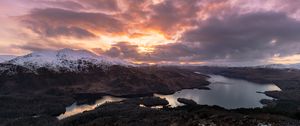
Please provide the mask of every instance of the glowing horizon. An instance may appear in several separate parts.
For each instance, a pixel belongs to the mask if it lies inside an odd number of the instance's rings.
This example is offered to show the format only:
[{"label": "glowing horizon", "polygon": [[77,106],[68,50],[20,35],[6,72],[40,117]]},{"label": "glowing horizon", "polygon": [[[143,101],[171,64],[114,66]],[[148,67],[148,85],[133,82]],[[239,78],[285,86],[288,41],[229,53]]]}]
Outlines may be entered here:
[{"label": "glowing horizon", "polygon": [[279,0],[269,0],[265,1],[255,0],[218,0],[214,1],[206,0],[188,0],[186,1],[176,0],[64,0],[60,1],[56,0],[2,0],[0,3],[0,55],[23,55],[34,51],[43,50],[58,50],[63,48],[82,49],[88,50],[97,54],[120,58],[140,63],[165,63],[188,64],[216,63],[216,61],[222,61],[219,63],[248,62],[252,62],[252,64],[273,63],[291,64],[292,63],[300,63],[300,59],[298,55],[300,52],[300,38],[298,34],[300,31],[300,10],[298,6],[300,2],[291,1],[289,2],[283,2]]}]

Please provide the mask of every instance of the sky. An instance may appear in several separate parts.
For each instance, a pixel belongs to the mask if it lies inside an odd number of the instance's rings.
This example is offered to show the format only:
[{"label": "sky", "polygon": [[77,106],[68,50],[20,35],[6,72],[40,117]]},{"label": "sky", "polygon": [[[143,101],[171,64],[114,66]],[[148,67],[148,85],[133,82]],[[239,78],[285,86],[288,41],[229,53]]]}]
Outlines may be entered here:
[{"label": "sky", "polygon": [[300,1],[296,0],[0,0],[0,55],[23,55],[34,51],[49,50],[57,50],[65,48],[80,49],[85,49],[100,55],[105,55],[119,58],[131,61],[137,63],[145,63],[156,64],[160,63],[193,64],[242,64],[246,65],[280,63],[285,64],[300,63]]}]

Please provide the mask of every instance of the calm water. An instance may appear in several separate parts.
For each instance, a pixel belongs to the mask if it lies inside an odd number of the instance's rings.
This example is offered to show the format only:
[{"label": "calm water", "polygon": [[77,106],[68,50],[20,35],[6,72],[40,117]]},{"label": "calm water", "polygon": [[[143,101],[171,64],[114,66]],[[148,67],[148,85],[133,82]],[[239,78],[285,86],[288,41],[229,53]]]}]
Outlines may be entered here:
[{"label": "calm water", "polygon": [[[260,107],[264,106],[259,102],[262,99],[273,99],[261,93],[257,93],[257,91],[260,92],[275,90],[281,90],[276,85],[272,84],[260,84],[249,82],[244,80],[227,78],[222,76],[216,75],[210,75],[211,78],[207,79],[212,83],[208,86],[211,90],[187,89],[182,90],[175,93],[171,95],[164,95],[154,94],[156,96],[167,99],[172,107],[184,105],[177,102],[177,98],[183,98],[192,99],[198,103],[198,104],[215,105],[221,106],[229,109],[238,108],[245,108]],[[106,96],[101,99],[96,101],[95,104],[90,105],[86,104],[82,105],[78,105],[75,103],[70,106],[66,108],[66,112],[62,114],[57,117],[58,119],[62,119],[76,114],[95,109],[98,106],[103,104],[107,102],[111,102],[124,100],[123,98],[119,98],[108,96]]]},{"label": "calm water", "polygon": [[258,84],[243,80],[229,78],[217,75],[210,75],[211,78],[207,79],[212,83],[208,86],[211,90],[186,89],[177,92],[171,95],[164,95],[154,94],[156,96],[167,99],[172,107],[183,105],[177,102],[177,98],[183,98],[192,99],[198,103],[198,104],[215,105],[221,106],[225,108],[231,109],[236,108],[247,108],[260,107],[264,106],[259,102],[262,99],[273,99],[261,93],[257,93],[257,91],[260,92],[275,90],[280,90],[280,88],[273,84]]},{"label": "calm water", "polygon": [[94,109],[98,106],[103,104],[107,102],[114,102],[123,100],[123,98],[119,98],[108,96],[106,96],[96,101],[95,104],[90,105],[86,104],[82,105],[78,105],[75,103],[70,106],[66,107],[66,112],[62,114],[57,117],[59,120],[64,118],[69,117],[73,115],[75,115],[79,113],[81,113],[85,111],[93,110]]}]

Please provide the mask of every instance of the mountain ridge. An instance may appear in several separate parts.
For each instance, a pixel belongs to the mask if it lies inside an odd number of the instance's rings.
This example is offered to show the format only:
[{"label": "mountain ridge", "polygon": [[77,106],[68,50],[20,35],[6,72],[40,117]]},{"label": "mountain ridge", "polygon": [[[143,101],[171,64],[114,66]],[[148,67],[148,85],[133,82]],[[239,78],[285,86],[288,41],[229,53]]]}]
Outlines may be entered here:
[{"label": "mountain ridge", "polygon": [[82,72],[86,71],[86,69],[92,66],[99,67],[105,69],[110,66],[117,65],[126,66],[133,66],[133,64],[123,60],[115,58],[113,58],[105,56],[100,56],[89,51],[85,50],[75,50],[66,48],[61,50],[53,51],[41,51],[33,52],[29,54],[22,56],[17,57],[2,63],[6,64],[10,64],[22,66],[31,70],[35,71],[40,68],[44,68],[58,72],[65,71],[78,72]]}]

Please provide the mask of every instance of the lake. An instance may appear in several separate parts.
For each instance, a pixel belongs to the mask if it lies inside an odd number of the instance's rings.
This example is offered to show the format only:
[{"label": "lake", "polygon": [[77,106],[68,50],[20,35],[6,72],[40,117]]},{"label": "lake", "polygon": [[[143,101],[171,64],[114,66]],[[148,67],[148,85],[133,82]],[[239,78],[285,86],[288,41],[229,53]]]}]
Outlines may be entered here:
[{"label": "lake", "polygon": [[101,105],[108,102],[114,102],[123,100],[123,98],[119,98],[110,96],[105,96],[100,99],[94,102],[96,103],[93,104],[89,104],[77,105],[77,103],[74,103],[70,106],[66,107],[66,112],[62,114],[57,117],[59,120],[62,119],[66,118],[67,117],[81,113],[85,111],[93,110],[94,109],[100,105]]},{"label": "lake", "polygon": [[188,89],[184,89],[175,93],[171,95],[164,95],[156,94],[154,95],[162,98],[166,98],[171,106],[174,107],[184,105],[178,102],[177,103],[177,98],[184,98],[193,100],[199,104],[204,105],[217,105],[228,109],[241,108],[248,108],[261,107],[263,106],[260,102],[261,99],[274,99],[269,97],[262,93],[256,93],[259,92],[269,91],[276,90],[282,90],[274,84],[259,84],[239,79],[235,79],[229,78],[223,76],[215,75],[208,75],[211,77],[207,80],[212,83],[208,86],[211,90]]},{"label": "lake", "polygon": [[[215,75],[208,75],[211,77],[207,80],[212,83],[208,86],[211,90],[187,89],[180,90],[171,95],[166,95],[154,94],[154,96],[165,98],[169,101],[169,105],[172,107],[181,106],[181,103],[177,102],[177,98],[184,98],[191,99],[202,105],[217,105],[228,109],[241,108],[249,108],[260,107],[264,106],[259,102],[262,99],[274,99],[269,97],[262,93],[256,93],[259,92],[269,91],[276,90],[282,90],[274,84],[259,84],[239,79],[235,79],[229,78],[223,76]],[[70,116],[94,109],[98,106],[103,104],[107,102],[112,102],[124,100],[124,98],[119,98],[110,96],[106,96],[96,101],[94,104],[89,105],[89,104],[78,105],[75,103],[70,106],[66,107],[66,112],[62,114],[57,117],[58,119],[62,119]]]}]

